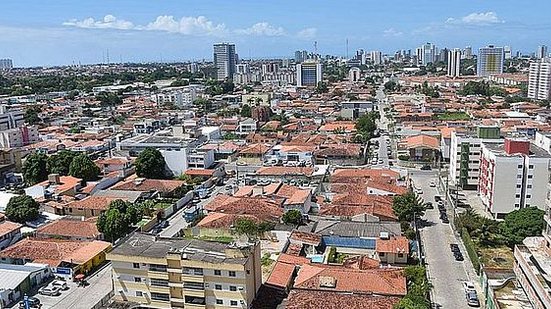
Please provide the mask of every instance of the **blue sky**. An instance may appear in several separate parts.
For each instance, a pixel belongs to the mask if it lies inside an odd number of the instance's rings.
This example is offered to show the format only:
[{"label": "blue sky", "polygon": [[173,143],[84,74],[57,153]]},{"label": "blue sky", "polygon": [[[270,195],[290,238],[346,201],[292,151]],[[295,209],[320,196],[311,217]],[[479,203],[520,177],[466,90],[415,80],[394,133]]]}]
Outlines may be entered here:
[{"label": "blue sky", "polygon": [[441,47],[464,47],[469,44],[475,48],[488,44],[509,45],[516,51],[533,52],[539,44],[551,45],[551,22],[548,18],[551,2],[543,0],[519,1],[500,0],[416,1],[327,0],[319,1],[307,0],[299,1],[277,0],[269,1],[173,0],[3,0],[0,22],[0,58],[13,58],[15,66],[48,65],[102,62],[108,49],[111,61],[177,61],[212,58],[212,43],[224,41],[234,42],[241,58],[250,58],[291,56],[296,49],[313,50],[313,42],[317,40],[319,53],[345,55],[345,39],[349,39],[349,54],[357,49],[376,50],[391,53],[399,49],[413,49],[425,42],[432,42]]}]

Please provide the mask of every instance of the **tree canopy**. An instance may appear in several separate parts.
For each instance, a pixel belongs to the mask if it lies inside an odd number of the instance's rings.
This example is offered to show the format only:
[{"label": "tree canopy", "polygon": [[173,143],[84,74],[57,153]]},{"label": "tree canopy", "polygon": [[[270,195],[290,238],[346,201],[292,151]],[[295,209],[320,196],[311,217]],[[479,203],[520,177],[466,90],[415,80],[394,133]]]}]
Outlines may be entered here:
[{"label": "tree canopy", "polygon": [[542,231],[544,224],[544,211],[539,209],[536,207],[527,207],[512,212],[506,215],[504,221],[501,222],[499,227],[501,232],[509,246],[513,246],[516,244],[521,244],[525,237],[538,236],[542,233]]},{"label": "tree canopy", "polygon": [[295,209],[293,209],[286,212],[285,213],[282,217],[282,220],[285,224],[290,225],[297,225],[301,223],[302,221],[302,214],[299,210]]},{"label": "tree canopy", "polygon": [[139,177],[143,177],[153,179],[162,179],[166,177],[166,163],[164,158],[159,150],[152,148],[145,148],[138,156],[135,162],[136,173]]},{"label": "tree canopy", "polygon": [[101,213],[96,224],[100,232],[104,234],[105,239],[113,242],[129,233],[133,229],[133,225],[139,222],[141,215],[139,208],[129,202],[121,200],[115,200],[110,203],[108,208],[105,212]]},{"label": "tree canopy", "polygon": [[73,158],[69,167],[69,175],[88,181],[97,179],[100,172],[100,168],[85,154],[79,154]]},{"label": "tree canopy", "polygon": [[243,104],[242,108],[240,112],[240,115],[243,117],[251,117],[252,115],[251,107],[247,104]]},{"label": "tree canopy", "polygon": [[430,309],[430,303],[427,297],[431,286],[426,277],[426,269],[422,266],[409,266],[404,269],[404,273],[406,277],[408,286],[408,291],[405,297],[402,298],[399,303],[394,306],[394,309]]},{"label": "tree canopy", "polygon": [[122,99],[117,95],[117,94],[109,92],[100,92],[96,97],[96,99],[101,102],[99,103],[103,106],[115,106],[123,103]]},{"label": "tree canopy", "polygon": [[69,175],[69,168],[73,159],[79,154],[76,152],[66,150],[62,150],[52,155],[47,158],[47,167],[48,173],[53,173],[65,176],[65,175]]},{"label": "tree canopy", "polygon": [[414,193],[410,192],[402,195],[395,196],[393,200],[393,209],[395,213],[399,220],[405,222],[409,222],[413,221],[415,215],[416,218],[422,217],[426,209],[422,204]]},{"label": "tree canopy", "polygon": [[23,166],[23,173],[24,179],[28,184],[33,185],[39,182],[46,180],[48,176],[47,163],[47,156],[42,153],[33,153],[27,157]]},{"label": "tree canopy", "polygon": [[5,213],[9,220],[14,222],[23,223],[34,220],[39,217],[39,203],[35,201],[32,197],[25,195],[20,196],[15,196],[10,199],[6,207]]},{"label": "tree canopy", "polygon": [[358,136],[357,140],[360,142],[365,143],[372,138],[377,128],[376,121],[381,115],[377,112],[370,112],[365,114],[364,114],[357,119],[355,126]]},{"label": "tree canopy", "polygon": [[41,113],[41,108],[37,105],[32,105],[26,109],[24,116],[25,122],[30,125],[34,125],[39,123],[41,120],[39,116],[40,111]]}]

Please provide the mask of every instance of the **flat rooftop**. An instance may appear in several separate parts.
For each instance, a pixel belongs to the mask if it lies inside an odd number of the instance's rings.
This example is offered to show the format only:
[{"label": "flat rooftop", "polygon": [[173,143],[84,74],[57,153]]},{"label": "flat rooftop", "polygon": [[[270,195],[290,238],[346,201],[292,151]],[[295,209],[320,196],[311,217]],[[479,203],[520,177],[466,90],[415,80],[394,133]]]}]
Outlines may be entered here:
[{"label": "flat rooftop", "polygon": [[[505,151],[505,144],[503,143],[488,143],[484,141],[483,142],[484,146],[499,156],[519,156],[519,154],[508,155]],[[530,146],[530,152],[529,156],[532,157],[547,158],[551,158],[551,154],[550,154],[545,150],[531,143]]]},{"label": "flat rooftop", "polygon": [[155,258],[165,258],[168,252],[186,254],[188,260],[201,261],[211,263],[216,263],[245,264],[247,260],[246,256],[235,258],[226,256],[226,249],[238,249],[232,245],[195,239],[173,238],[155,237],[157,236],[140,233],[134,233],[126,241],[115,248],[110,253],[114,255],[139,256]]}]

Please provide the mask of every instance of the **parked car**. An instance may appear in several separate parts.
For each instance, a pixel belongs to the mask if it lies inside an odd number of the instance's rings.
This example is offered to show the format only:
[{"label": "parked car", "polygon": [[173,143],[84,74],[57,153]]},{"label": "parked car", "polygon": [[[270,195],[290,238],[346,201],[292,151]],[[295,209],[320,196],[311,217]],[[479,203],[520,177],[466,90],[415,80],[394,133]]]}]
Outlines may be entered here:
[{"label": "parked car", "polygon": [[430,165],[424,165],[419,169],[422,170],[431,170],[432,169]]},{"label": "parked car", "polygon": [[69,287],[65,281],[61,280],[55,280],[50,283],[51,286],[58,287],[62,290],[68,290],[69,288]]},{"label": "parked car", "polygon": [[61,290],[59,287],[51,286],[47,286],[40,288],[38,291],[38,293],[42,295],[53,296],[57,296],[61,294],[60,291]]},{"label": "parked car", "polygon": [[480,305],[477,295],[475,291],[470,291],[466,293],[467,304],[470,306],[475,307],[479,307]]},{"label": "parked car", "polygon": [[432,187],[436,187],[436,185],[435,181],[430,181],[429,186]]},{"label": "parked car", "polygon": [[459,252],[454,252],[454,257],[456,261],[463,261],[464,259],[464,258],[461,252],[457,251]]},{"label": "parked car", "polygon": [[[39,308],[41,303],[39,299],[34,297],[28,297],[28,303],[31,308]],[[19,308],[25,308],[25,303],[24,301],[20,301],[19,304]]]},{"label": "parked car", "polygon": [[434,207],[432,203],[433,202],[426,202],[424,205],[426,209],[434,209]]},{"label": "parked car", "polygon": [[469,281],[464,281],[463,283],[463,287],[466,293],[468,293],[469,291],[473,291],[477,292],[476,291],[475,287],[473,283]]},{"label": "parked car", "polygon": [[451,245],[450,243],[450,248],[452,252],[459,252],[460,250],[458,244],[452,243]]},{"label": "parked car", "polygon": [[160,222],[160,227],[163,228],[167,228],[169,226],[169,222],[166,220]]}]

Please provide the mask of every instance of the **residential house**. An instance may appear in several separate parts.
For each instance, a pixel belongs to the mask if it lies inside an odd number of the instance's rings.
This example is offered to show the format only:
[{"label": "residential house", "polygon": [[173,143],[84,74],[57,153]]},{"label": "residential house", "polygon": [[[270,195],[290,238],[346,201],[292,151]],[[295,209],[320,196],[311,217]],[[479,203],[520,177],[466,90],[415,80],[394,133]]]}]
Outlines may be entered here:
[{"label": "residential house", "polygon": [[38,238],[57,238],[71,240],[77,240],[81,241],[86,240],[102,240],[102,235],[98,230],[96,223],[97,223],[97,217],[93,217],[86,219],[83,217],[71,217],[67,216],[42,226],[37,229],[35,235]]},{"label": "residential house", "polygon": [[9,221],[7,219],[4,215],[0,214],[0,250],[6,248],[20,240],[22,238],[21,229],[22,225],[18,223]]},{"label": "residential house", "polygon": [[82,179],[70,176],[61,176],[57,174],[50,174],[47,180],[24,189],[26,195],[33,197],[34,199],[49,198],[65,195],[68,196],[75,196],[80,188],[82,187]]}]

